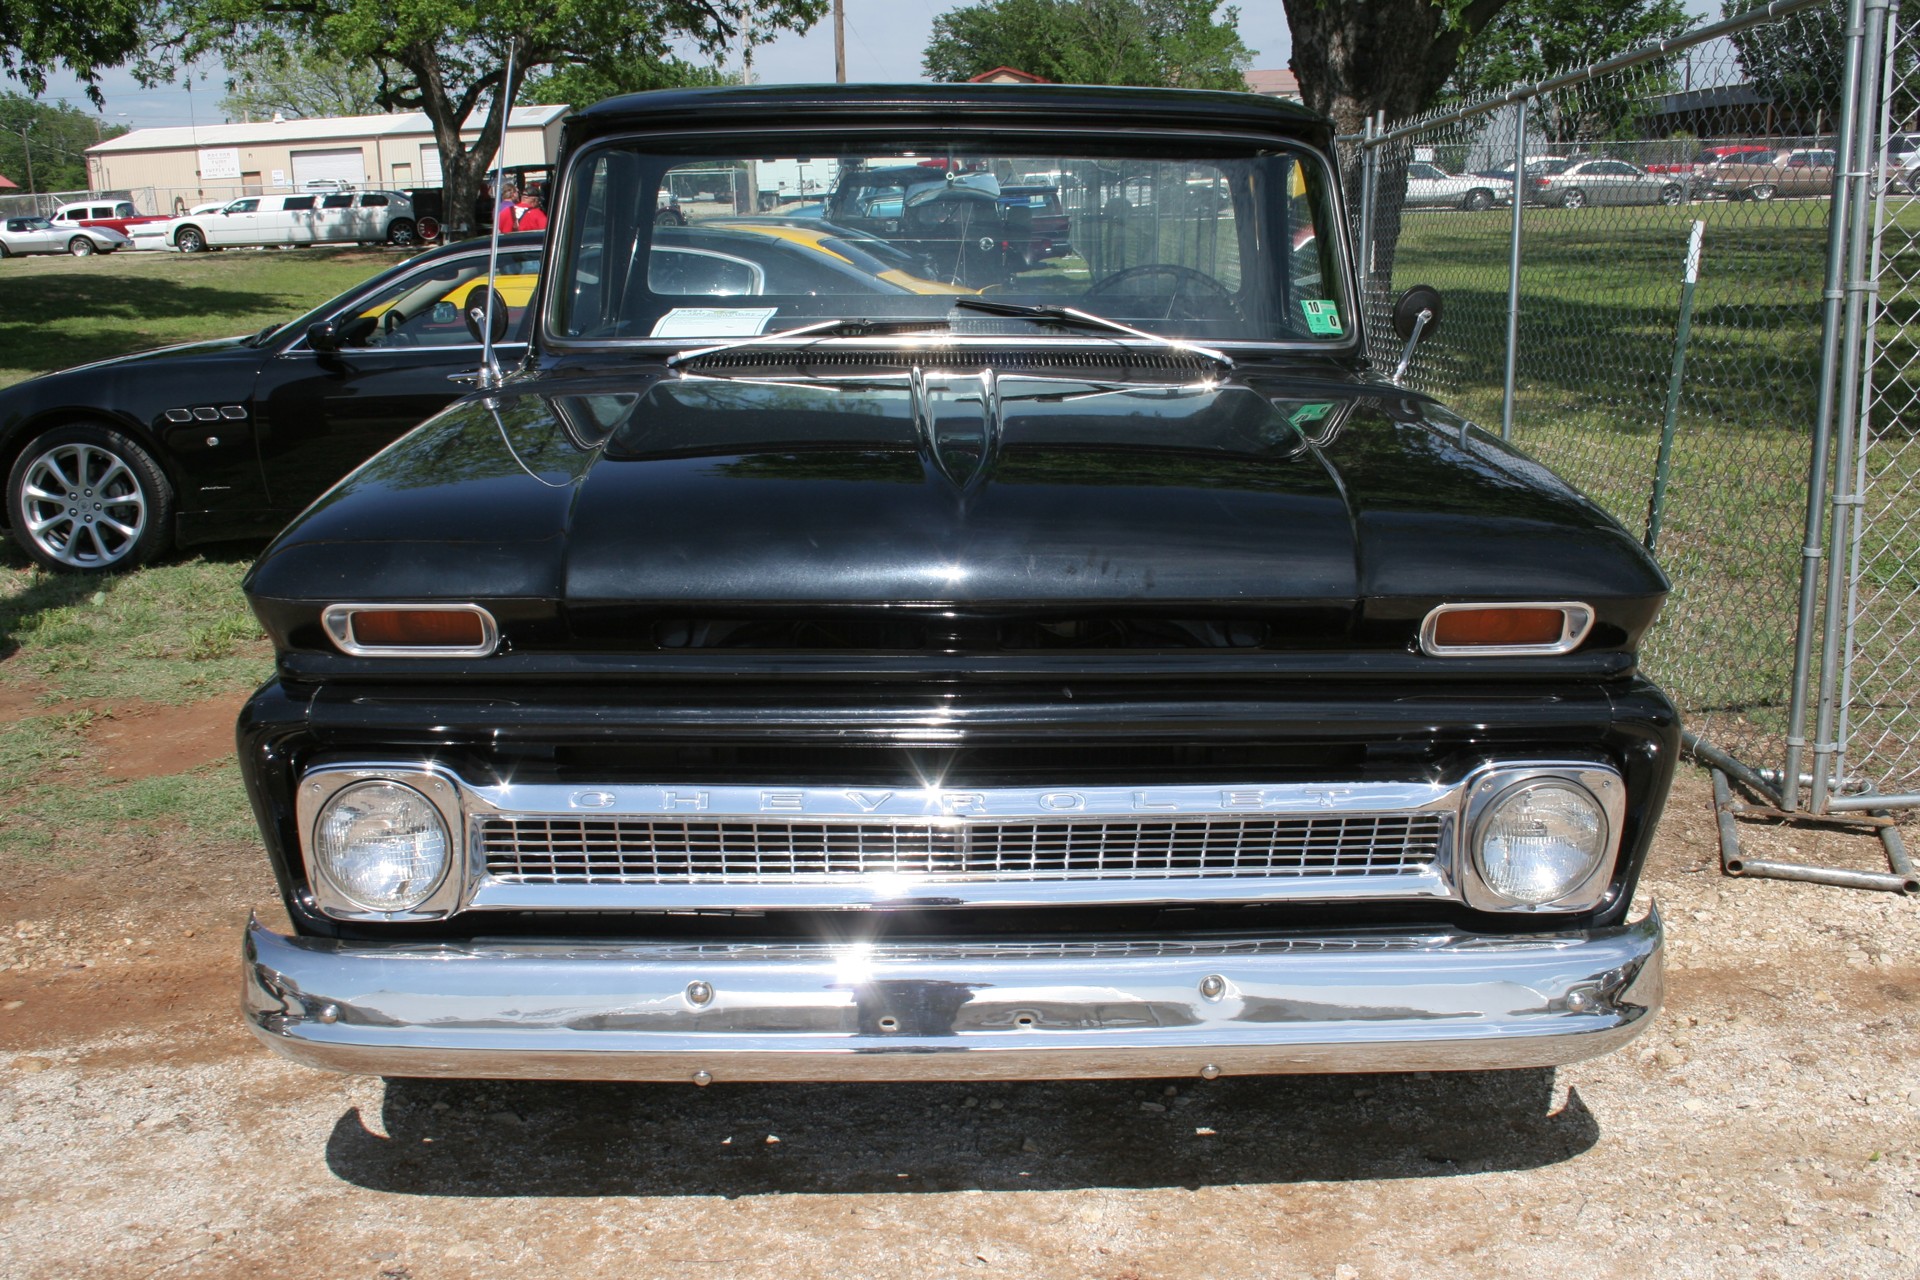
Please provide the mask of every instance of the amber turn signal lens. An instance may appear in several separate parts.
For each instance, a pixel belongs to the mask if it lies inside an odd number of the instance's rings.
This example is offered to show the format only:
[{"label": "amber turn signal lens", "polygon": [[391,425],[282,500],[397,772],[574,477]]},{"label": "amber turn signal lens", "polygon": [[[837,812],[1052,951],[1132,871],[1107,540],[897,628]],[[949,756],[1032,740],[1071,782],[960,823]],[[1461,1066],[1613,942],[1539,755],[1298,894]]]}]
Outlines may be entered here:
[{"label": "amber turn signal lens", "polygon": [[481,617],[471,611],[405,609],[363,610],[352,613],[351,623],[353,639],[360,646],[371,648],[476,648],[486,643],[486,633]]},{"label": "amber turn signal lens", "polygon": [[1566,622],[1565,614],[1559,609],[1541,608],[1452,609],[1433,618],[1433,642],[1439,647],[1509,647],[1535,645],[1546,646],[1557,644],[1562,638]]}]

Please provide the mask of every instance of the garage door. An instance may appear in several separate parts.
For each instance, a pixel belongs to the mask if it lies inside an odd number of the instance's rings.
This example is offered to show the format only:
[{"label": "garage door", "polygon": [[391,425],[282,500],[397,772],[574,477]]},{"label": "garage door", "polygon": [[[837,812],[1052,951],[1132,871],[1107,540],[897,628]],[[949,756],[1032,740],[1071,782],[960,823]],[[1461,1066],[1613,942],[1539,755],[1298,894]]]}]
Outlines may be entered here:
[{"label": "garage door", "polygon": [[360,147],[294,151],[290,154],[295,189],[306,190],[314,181],[327,180],[356,185],[364,184],[365,180],[363,151]]}]

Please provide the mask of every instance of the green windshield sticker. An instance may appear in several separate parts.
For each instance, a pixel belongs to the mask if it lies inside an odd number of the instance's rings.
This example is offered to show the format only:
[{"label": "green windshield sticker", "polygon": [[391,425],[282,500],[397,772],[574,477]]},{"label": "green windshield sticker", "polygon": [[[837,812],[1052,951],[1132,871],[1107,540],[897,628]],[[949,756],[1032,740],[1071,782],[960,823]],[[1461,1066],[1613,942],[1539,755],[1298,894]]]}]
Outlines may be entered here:
[{"label": "green windshield sticker", "polygon": [[1302,404],[1289,415],[1288,420],[1295,428],[1303,428],[1310,423],[1316,423],[1325,419],[1334,407],[1332,403],[1319,402]]},{"label": "green windshield sticker", "polygon": [[1343,334],[1343,326],[1336,301],[1320,299],[1305,299],[1300,302],[1310,333],[1318,336],[1329,335],[1338,336]]}]

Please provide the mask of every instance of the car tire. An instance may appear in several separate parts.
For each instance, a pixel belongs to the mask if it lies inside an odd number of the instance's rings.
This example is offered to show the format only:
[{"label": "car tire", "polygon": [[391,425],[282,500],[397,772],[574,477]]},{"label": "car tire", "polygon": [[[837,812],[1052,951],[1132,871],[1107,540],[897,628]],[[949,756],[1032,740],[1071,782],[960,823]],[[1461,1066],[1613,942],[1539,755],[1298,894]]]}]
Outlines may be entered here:
[{"label": "car tire", "polygon": [[686,226],[686,219],[682,213],[670,208],[658,210],[656,214],[655,225],[666,226]]},{"label": "car tire", "polygon": [[1772,200],[1777,193],[1776,189],[1773,184],[1762,183],[1748,189],[1746,193],[1746,197],[1753,200],[1763,202]]},{"label": "car tire", "polygon": [[1493,206],[1494,200],[1492,192],[1484,189],[1476,189],[1467,193],[1464,202],[1464,208],[1470,211],[1483,211]]},{"label": "car tire", "polygon": [[178,230],[175,235],[175,244],[182,253],[196,253],[205,251],[208,247],[204,234],[197,226],[189,225]]},{"label": "car tire", "polygon": [[14,538],[38,565],[57,572],[97,573],[130,569],[150,562],[166,552],[172,541],[174,497],[172,485],[155,459],[133,438],[104,424],[78,423],[52,429],[29,441],[12,465],[7,482],[7,510]]},{"label": "car tire", "polygon": [[1578,209],[1586,207],[1588,203],[1587,196],[1583,190],[1577,188],[1566,191],[1559,201],[1561,207],[1567,209]]},{"label": "car tire", "polygon": [[1661,189],[1659,196],[1659,201],[1662,205],[1677,206],[1685,202],[1686,197],[1684,189],[1676,184],[1669,184]]},{"label": "car tire", "polygon": [[4,243],[0,243],[0,259],[5,259],[11,256]]},{"label": "car tire", "polygon": [[82,235],[76,235],[68,242],[68,253],[73,256],[80,257],[91,256],[97,251],[97,247],[91,239]]},{"label": "car tire", "polygon": [[416,225],[411,219],[396,219],[387,230],[386,243],[403,247],[412,246],[416,241]]}]

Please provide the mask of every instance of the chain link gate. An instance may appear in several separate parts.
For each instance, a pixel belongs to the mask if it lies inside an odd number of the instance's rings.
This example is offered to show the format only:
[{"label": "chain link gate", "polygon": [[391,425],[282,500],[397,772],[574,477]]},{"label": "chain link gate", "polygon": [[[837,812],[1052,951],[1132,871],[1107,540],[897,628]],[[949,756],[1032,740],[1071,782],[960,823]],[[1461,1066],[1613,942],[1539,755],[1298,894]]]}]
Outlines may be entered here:
[{"label": "chain link gate", "polygon": [[[1675,585],[1642,659],[1683,708],[1694,754],[1715,768],[1727,870],[1919,893],[1892,811],[1920,805],[1920,328],[1919,24],[1885,0],[1777,0],[1680,36],[1550,79],[1444,107],[1391,127],[1377,118],[1344,142],[1371,354],[1389,371],[1402,355],[1389,323],[1393,298],[1416,283],[1439,289],[1445,323],[1415,351],[1404,378],[1539,457],[1648,542]],[[1849,872],[1743,859],[1732,815],[1743,810],[1868,824],[1885,840],[1890,872]],[[1754,803],[1734,800],[1729,774]]]}]

